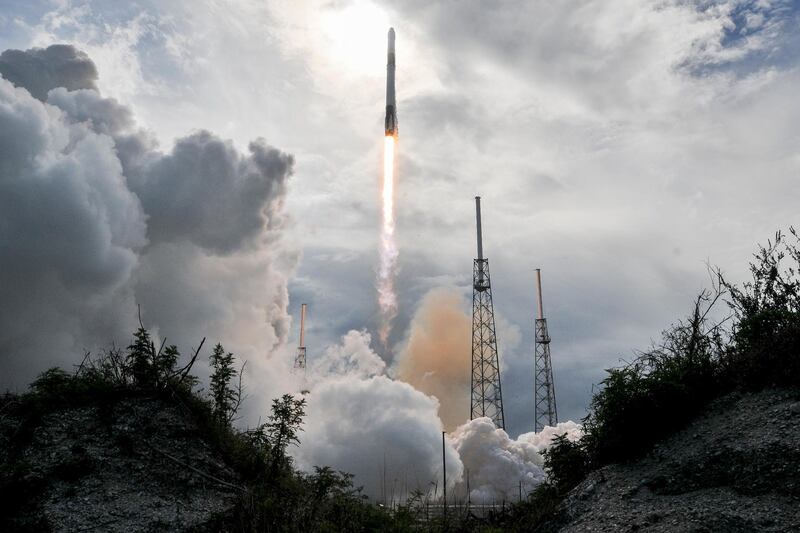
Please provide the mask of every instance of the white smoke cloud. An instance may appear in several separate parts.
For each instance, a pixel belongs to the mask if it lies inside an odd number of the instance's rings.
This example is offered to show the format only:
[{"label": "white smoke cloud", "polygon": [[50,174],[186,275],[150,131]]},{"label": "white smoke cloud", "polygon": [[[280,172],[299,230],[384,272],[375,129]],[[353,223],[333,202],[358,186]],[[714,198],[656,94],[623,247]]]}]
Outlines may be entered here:
[{"label": "white smoke cloud", "polygon": [[332,375],[337,376],[350,376],[366,378],[383,374],[386,368],[386,364],[381,357],[370,348],[371,336],[365,331],[359,331],[351,330],[341,338],[341,344],[329,347],[324,352],[322,356],[313,360],[311,367],[311,373],[318,379],[323,380]]},{"label": "white smoke cloud", "polygon": [[[376,498],[395,496],[395,501],[404,497],[404,492],[419,489],[428,494],[436,486],[441,494],[442,470],[441,439],[443,424],[439,416],[439,401],[404,382],[384,376],[385,364],[370,347],[371,336],[365,332],[351,331],[341,338],[340,344],[329,348],[312,366],[312,385],[309,392],[306,424],[300,447],[295,453],[298,466],[307,470],[316,465],[326,465],[355,474],[356,483],[363,486],[367,494]],[[523,493],[528,493],[545,480],[542,452],[549,446],[554,436],[564,434],[573,441],[581,436],[581,426],[571,421],[545,428],[541,433],[526,433],[513,440],[504,430],[496,428],[489,418],[480,418],[464,423],[447,435],[445,449],[448,473],[448,487],[457,498],[465,497],[468,471],[470,495],[474,503],[517,499],[521,481]],[[419,316],[417,327],[424,327]],[[449,296],[447,292],[434,294]]]},{"label": "white smoke cloud", "polygon": [[516,440],[512,440],[504,430],[495,427],[489,418],[484,417],[472,420],[457,428],[451,436],[453,444],[461,459],[465,472],[465,478],[458,490],[466,492],[466,476],[468,475],[471,500],[475,502],[510,501],[518,498],[521,484],[523,496],[532,490],[546,479],[541,452],[548,448],[553,437],[566,433],[569,440],[577,440],[581,434],[580,426],[572,421],[563,422],[554,427],[545,427],[541,433],[527,433],[519,436]]},{"label": "white smoke cloud", "polygon": [[[103,97],[96,90],[97,71],[88,56],[70,46],[58,45],[43,49],[5,51],[0,57],[0,210],[4,215],[0,230],[0,296],[4,303],[0,311],[0,386],[21,389],[46,367],[74,365],[86,350],[97,350],[113,343],[125,347],[136,324],[138,303],[146,326],[187,352],[207,335],[244,359],[262,358],[284,344],[288,336],[287,281],[298,255],[279,240],[285,222],[282,207],[294,158],[258,140],[251,142],[247,153],[240,153],[231,143],[203,130],[177,140],[171,152],[161,152],[154,137],[137,127],[132,110],[115,100]],[[202,378],[206,367],[202,359],[196,369]]]},{"label": "white smoke cloud", "polygon": [[[316,465],[327,465],[354,474],[357,485],[362,485],[368,495],[377,498],[393,492],[399,497],[406,488],[426,490],[431,482],[442,482],[441,443],[443,426],[438,416],[438,401],[406,384],[383,375],[385,364],[370,347],[370,335],[364,332],[351,331],[342,337],[340,345],[328,348],[320,361],[313,365],[315,382],[310,389],[305,427],[300,446],[295,454],[298,466],[307,470]],[[448,479],[454,482],[460,478],[462,467],[457,454],[449,440],[446,445],[446,459],[448,467]],[[384,467],[387,485],[384,489]]]}]

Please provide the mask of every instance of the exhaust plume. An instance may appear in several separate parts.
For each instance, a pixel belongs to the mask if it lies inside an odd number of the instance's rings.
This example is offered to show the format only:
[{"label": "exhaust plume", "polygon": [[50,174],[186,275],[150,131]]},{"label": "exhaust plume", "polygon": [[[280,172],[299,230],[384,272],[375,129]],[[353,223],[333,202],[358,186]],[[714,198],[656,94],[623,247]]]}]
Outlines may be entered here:
[{"label": "exhaust plume", "polygon": [[384,144],[384,166],[382,188],[382,223],[380,245],[380,260],[377,279],[378,299],[381,317],[381,322],[379,330],[379,338],[385,348],[387,345],[392,323],[397,313],[397,298],[394,288],[394,280],[398,251],[394,235],[395,226],[394,213],[394,183],[395,153],[396,137],[386,134]]},{"label": "exhaust plume", "polygon": [[419,390],[438,399],[440,403],[439,415],[446,429],[450,432],[469,418],[469,398],[471,365],[471,320],[462,307],[462,295],[454,289],[434,289],[424,297],[412,320],[409,338],[396,366],[396,374],[398,378]]}]

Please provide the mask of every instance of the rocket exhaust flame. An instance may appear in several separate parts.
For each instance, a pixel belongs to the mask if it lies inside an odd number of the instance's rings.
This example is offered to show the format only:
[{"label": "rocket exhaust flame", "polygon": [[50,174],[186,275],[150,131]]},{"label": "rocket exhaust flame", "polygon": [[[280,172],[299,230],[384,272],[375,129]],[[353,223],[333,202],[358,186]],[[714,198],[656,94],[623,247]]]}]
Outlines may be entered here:
[{"label": "rocket exhaust flame", "polygon": [[378,299],[381,315],[381,323],[379,333],[380,341],[386,346],[391,329],[391,323],[397,313],[397,297],[394,290],[394,277],[398,252],[394,236],[395,227],[394,212],[394,161],[396,138],[390,134],[384,137],[384,166],[382,190],[382,223],[380,249],[380,262],[378,270]]},{"label": "rocket exhaust flame", "polygon": [[395,94],[395,32],[391,27],[388,32],[386,106],[384,150],[384,165],[382,189],[382,225],[377,286],[381,320],[379,335],[382,344],[386,347],[391,329],[391,324],[397,313],[397,299],[394,288],[394,279],[398,251],[394,236],[395,225],[394,210],[395,150],[398,131]]}]

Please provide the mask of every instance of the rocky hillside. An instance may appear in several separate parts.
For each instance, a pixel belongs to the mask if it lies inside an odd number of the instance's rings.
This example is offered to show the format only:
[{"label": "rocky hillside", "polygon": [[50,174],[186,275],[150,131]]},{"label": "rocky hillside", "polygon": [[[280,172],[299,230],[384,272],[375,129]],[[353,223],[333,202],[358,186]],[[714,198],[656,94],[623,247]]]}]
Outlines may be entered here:
[{"label": "rocky hillside", "polygon": [[2,497],[6,526],[15,530],[44,531],[116,531],[128,533],[142,531],[214,531],[216,524],[233,510],[240,490],[237,476],[203,438],[198,428],[180,407],[155,398],[141,396],[90,405],[61,407],[56,404],[40,413],[20,412],[15,407],[13,398],[7,398],[0,413],[0,464],[2,468]]},{"label": "rocky hillside", "polygon": [[715,401],[685,428],[657,444],[651,453],[640,459],[626,464],[612,464],[593,472],[570,493],[560,507],[557,520],[544,529],[572,532],[608,531],[617,533],[640,531],[665,532],[777,532],[800,531],[800,389],[778,389],[746,394],[736,393]]}]

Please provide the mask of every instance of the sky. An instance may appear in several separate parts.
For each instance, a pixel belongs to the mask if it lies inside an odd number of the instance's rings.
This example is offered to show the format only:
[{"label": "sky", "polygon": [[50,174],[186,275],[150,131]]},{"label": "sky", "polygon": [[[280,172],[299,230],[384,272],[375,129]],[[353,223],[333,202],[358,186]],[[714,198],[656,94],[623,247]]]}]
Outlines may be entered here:
[{"label": "sky", "polygon": [[[372,344],[391,369],[408,345],[413,321],[430,291],[446,291],[467,316],[470,311],[472,261],[475,256],[474,195],[482,196],[484,247],[491,269],[507,427],[512,436],[533,430],[534,268],[541,268],[560,420],[580,420],[603,370],[631,358],[688,311],[694,294],[709,285],[708,264],[720,266],[733,280],[743,280],[756,245],[797,221],[797,188],[800,172],[800,5],[790,0],[631,0],[382,2],[378,0],[280,1],[0,1],[0,51],[70,44],[87,55],[98,71],[84,81],[119,104],[83,130],[74,124],[47,141],[52,158],[86,139],[86,150],[72,152],[63,173],[84,160],[127,184],[104,195],[103,228],[90,243],[82,232],[58,233],[72,218],[37,219],[25,211],[5,226],[7,245],[1,245],[3,296],[15,309],[3,314],[4,386],[21,387],[50,363],[69,364],[100,344],[125,345],[140,303],[145,321],[186,349],[207,335],[254,359],[275,352],[291,358],[300,303],[309,305],[306,337],[310,365],[352,329],[375,335],[378,321],[375,287],[380,214],[386,32],[391,25],[397,32],[398,155],[397,210],[399,312],[388,349]],[[58,89],[40,98],[85,121],[91,104]],[[106,161],[103,136],[111,136],[121,162]],[[18,124],[46,124],[54,118],[38,110]],[[69,195],[39,205],[54,214]]]}]

